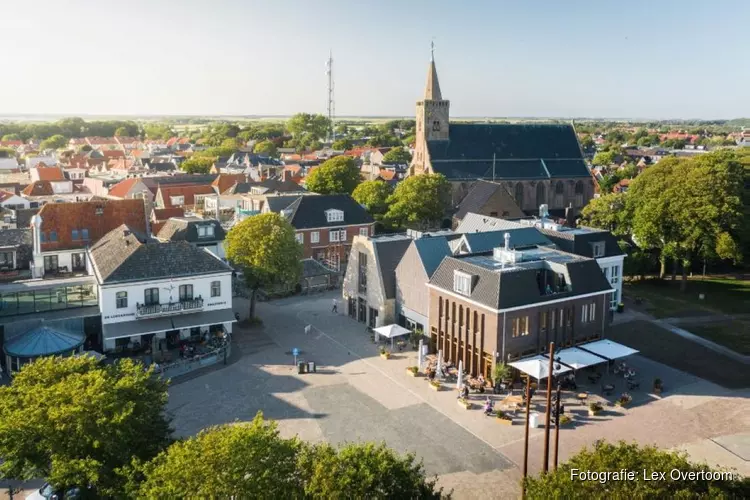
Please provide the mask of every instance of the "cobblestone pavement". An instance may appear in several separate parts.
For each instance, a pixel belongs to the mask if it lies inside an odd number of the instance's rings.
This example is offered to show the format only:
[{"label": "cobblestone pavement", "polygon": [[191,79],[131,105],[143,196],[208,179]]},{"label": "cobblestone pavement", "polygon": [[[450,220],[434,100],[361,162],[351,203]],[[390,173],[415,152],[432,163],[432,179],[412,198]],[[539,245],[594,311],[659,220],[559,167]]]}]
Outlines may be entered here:
[{"label": "cobblestone pavement", "polygon": [[[227,366],[171,386],[169,406],[178,434],[190,435],[209,425],[251,419],[258,410],[278,421],[282,433],[313,441],[324,440],[336,443],[360,440],[384,441],[399,451],[413,451],[423,460],[428,473],[440,475],[440,484],[454,489],[456,498],[517,498],[519,471],[523,458],[523,425],[503,426],[476,409],[466,411],[456,404],[456,390],[432,391],[424,379],[408,377],[405,367],[416,364],[416,352],[395,353],[389,360],[382,359],[362,324],[342,315],[330,313],[331,293],[313,297],[291,298],[257,305],[265,326],[251,331],[236,330],[235,339],[241,354],[238,360]],[[750,402],[747,391],[731,391],[644,358],[635,357],[630,362],[640,370],[657,373],[670,382],[668,391],[661,398],[642,391],[634,394],[634,405],[626,409],[608,407],[602,415],[589,418],[584,405],[565,407],[574,418],[574,426],[560,430],[560,462],[597,439],[630,440],[689,451],[695,459],[736,468],[749,475],[747,437],[750,433]],[[530,472],[534,473],[540,470],[544,429],[530,429]],[[301,351],[301,358],[317,362],[318,373],[297,375],[291,350],[296,347]],[[310,335],[303,332],[306,324],[313,325]]]}]

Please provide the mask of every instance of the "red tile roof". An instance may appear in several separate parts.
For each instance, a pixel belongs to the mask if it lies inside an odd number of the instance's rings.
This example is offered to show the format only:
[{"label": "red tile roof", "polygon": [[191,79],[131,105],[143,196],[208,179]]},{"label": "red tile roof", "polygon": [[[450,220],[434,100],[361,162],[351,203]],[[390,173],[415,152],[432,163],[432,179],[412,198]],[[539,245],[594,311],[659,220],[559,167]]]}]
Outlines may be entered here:
[{"label": "red tile roof", "polygon": [[152,220],[161,221],[165,221],[172,217],[182,217],[186,214],[183,207],[172,207],[174,208],[153,209],[152,214]]},{"label": "red tile roof", "polygon": [[[47,235],[46,241],[41,243],[43,251],[71,248],[82,248],[95,242],[107,233],[123,224],[128,225],[131,229],[146,234],[146,220],[144,201],[137,199],[130,200],[108,200],[68,203],[52,203],[44,205],[39,213],[42,220],[41,231]],[[72,229],[80,230],[88,229],[89,240],[72,240]],[[50,242],[48,236],[50,231],[57,231],[57,242]]]},{"label": "red tile roof", "polygon": [[27,187],[22,190],[22,194],[26,196],[46,196],[53,195],[54,191],[50,181],[37,181],[27,186]]},{"label": "red tile roof", "polygon": [[105,159],[110,160],[108,159],[123,158],[125,157],[125,155],[124,151],[120,150],[105,150],[101,152],[103,153]]},{"label": "red tile roof", "polygon": [[216,192],[211,185],[199,184],[197,185],[181,185],[165,187],[160,186],[161,198],[165,208],[173,208],[171,200],[171,196],[184,196],[184,202],[183,206],[190,206],[195,205],[195,196],[198,195],[214,194]]},{"label": "red tile roof", "polygon": [[19,140],[7,140],[5,141],[0,141],[0,147],[18,147],[23,145],[23,141]]},{"label": "red tile roof", "polygon": [[247,182],[247,178],[245,174],[219,174],[216,179],[212,182],[212,186],[217,188],[219,193],[224,193],[237,183]]},{"label": "red tile roof", "polygon": [[110,188],[108,194],[111,196],[121,198],[126,198],[127,194],[138,181],[139,183],[139,179],[135,178],[130,178],[122,181],[116,184]]},{"label": "red tile roof", "polygon": [[288,171],[292,172],[293,175],[299,175],[302,169],[302,167],[298,164],[293,164],[291,165],[287,165],[284,167],[284,171]]},{"label": "red tile roof", "polygon": [[46,167],[40,166],[44,164],[39,163],[35,170],[39,176],[39,180],[44,181],[53,181],[66,180],[62,169],[58,167]]},{"label": "red tile roof", "polygon": [[129,154],[133,157],[140,158],[144,152],[143,150],[139,149],[134,149],[129,152]]},{"label": "red tile roof", "polygon": [[170,147],[176,143],[179,139],[180,138],[175,137],[173,137],[168,140],[167,139],[166,145]]},{"label": "red tile roof", "polygon": [[389,170],[383,170],[381,169],[379,173],[379,177],[386,181],[389,181],[394,179],[396,175],[397,174],[393,171]]},{"label": "red tile roof", "polygon": [[85,137],[86,141],[92,146],[96,145],[100,145],[117,144],[116,140],[115,138],[99,137]]},{"label": "red tile roof", "polygon": [[15,193],[3,190],[0,190],[0,202],[2,202],[13,196],[16,196]]}]

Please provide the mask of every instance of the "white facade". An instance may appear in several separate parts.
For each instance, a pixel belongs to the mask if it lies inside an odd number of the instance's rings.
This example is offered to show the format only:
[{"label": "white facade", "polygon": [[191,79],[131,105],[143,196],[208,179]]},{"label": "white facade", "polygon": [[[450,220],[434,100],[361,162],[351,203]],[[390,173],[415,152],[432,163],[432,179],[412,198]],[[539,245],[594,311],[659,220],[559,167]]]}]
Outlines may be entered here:
[{"label": "white facade", "polygon": [[15,157],[10,158],[0,158],[0,170],[12,170],[19,169],[20,167]]},{"label": "white facade", "polygon": [[23,197],[16,195],[12,195],[0,202],[0,206],[4,208],[10,208],[15,209],[22,208],[26,209],[30,208],[30,204],[29,200]]},{"label": "white facade", "polygon": [[29,169],[36,168],[39,163],[43,163],[48,167],[54,166],[58,163],[56,158],[52,156],[32,156],[26,158],[25,163],[26,168]]},{"label": "white facade", "polygon": [[622,302],[622,292],[623,270],[625,255],[618,255],[620,256],[605,257],[596,259],[604,275],[607,279],[612,287],[615,291],[611,298],[610,310],[615,310],[620,302]]}]

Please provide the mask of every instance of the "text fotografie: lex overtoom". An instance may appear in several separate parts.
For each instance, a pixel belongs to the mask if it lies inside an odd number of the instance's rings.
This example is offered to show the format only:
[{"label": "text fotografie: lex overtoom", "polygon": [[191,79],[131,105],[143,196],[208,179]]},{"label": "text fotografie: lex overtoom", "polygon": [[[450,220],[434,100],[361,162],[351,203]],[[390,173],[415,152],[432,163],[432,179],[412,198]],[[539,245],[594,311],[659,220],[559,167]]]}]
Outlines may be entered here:
[{"label": "text fotografie: lex overtoom", "polygon": [[625,469],[614,471],[598,471],[582,470],[574,468],[570,470],[570,479],[580,481],[589,481],[603,483],[611,481],[664,481],[669,480],[673,481],[684,480],[700,481],[701,480],[731,480],[735,478],[735,473],[727,471],[682,471],[678,469],[674,469],[667,471],[651,471],[644,469],[638,471]]}]

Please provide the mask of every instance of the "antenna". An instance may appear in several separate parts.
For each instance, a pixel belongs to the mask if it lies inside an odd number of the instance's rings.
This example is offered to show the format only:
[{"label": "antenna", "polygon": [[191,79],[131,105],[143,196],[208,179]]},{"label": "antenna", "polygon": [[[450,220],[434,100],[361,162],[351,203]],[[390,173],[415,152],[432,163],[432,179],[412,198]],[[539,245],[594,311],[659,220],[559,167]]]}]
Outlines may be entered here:
[{"label": "antenna", "polygon": [[333,63],[332,52],[329,50],[329,57],[326,63],[327,87],[327,115],[329,122],[328,138],[331,142],[335,141],[335,132],[333,124],[333,120],[335,113],[334,92],[333,69]]}]

